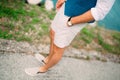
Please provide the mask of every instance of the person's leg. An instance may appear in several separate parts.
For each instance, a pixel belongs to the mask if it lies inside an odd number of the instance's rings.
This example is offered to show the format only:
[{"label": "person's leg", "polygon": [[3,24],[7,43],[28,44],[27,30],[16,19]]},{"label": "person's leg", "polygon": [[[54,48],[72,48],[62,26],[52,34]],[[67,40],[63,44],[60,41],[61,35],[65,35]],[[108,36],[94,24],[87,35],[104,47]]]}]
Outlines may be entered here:
[{"label": "person's leg", "polygon": [[49,60],[44,66],[40,67],[40,72],[46,72],[48,69],[52,67],[59,62],[62,57],[62,56],[64,52],[65,48],[60,48],[53,44],[53,54]]},{"label": "person's leg", "polygon": [[40,67],[40,72],[45,72],[46,71],[53,66],[58,63],[62,56],[64,52],[65,48],[61,48],[57,47],[54,43],[54,37],[55,33],[51,28],[50,33],[51,42],[50,47],[50,53],[48,57],[47,56],[45,60],[46,64],[44,66]]},{"label": "person's leg", "polygon": [[50,30],[50,49],[49,54],[44,60],[45,63],[47,63],[52,56],[53,54],[53,44],[55,32],[51,29]]}]

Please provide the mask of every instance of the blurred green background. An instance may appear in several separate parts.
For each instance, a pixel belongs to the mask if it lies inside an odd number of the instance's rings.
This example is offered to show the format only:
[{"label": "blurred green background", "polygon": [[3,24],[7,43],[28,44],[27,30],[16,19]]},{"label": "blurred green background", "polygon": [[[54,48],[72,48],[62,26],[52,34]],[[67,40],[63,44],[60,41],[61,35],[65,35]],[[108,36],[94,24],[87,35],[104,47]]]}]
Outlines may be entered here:
[{"label": "blurred green background", "polygon": [[[47,11],[44,6],[44,4],[40,6],[36,5],[34,5],[26,4],[24,0],[3,0],[1,1],[0,2],[0,38],[3,39],[13,40],[20,41],[26,41],[32,44],[48,44],[50,43],[49,36],[49,31],[51,22],[53,19],[56,13],[54,9],[51,11]],[[99,51],[103,53],[111,53],[119,55],[120,53],[120,32],[116,31],[109,30],[105,28],[105,24],[104,27],[99,27],[99,25],[97,25],[94,27],[90,25],[87,25],[77,36],[70,46],[75,48],[79,49],[83,48],[87,50],[95,50]],[[103,21],[102,24],[104,21],[103,19]]]}]

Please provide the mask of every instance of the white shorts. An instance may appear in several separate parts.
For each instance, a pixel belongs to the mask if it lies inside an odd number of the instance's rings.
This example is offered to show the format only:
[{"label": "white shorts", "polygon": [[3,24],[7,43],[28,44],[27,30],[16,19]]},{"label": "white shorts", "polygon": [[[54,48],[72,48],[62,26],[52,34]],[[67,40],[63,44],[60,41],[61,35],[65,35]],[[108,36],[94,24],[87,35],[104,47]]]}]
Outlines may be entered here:
[{"label": "white shorts", "polygon": [[86,22],[85,24],[81,24],[73,25],[72,27],[68,27],[67,24],[67,20],[68,22],[69,17],[64,15],[64,4],[63,4],[59,11],[57,13],[53,21],[52,22],[51,27],[52,29],[55,33],[54,40],[54,44],[59,47],[62,48],[63,48],[69,45],[75,37],[80,30],[84,27],[86,26]]}]

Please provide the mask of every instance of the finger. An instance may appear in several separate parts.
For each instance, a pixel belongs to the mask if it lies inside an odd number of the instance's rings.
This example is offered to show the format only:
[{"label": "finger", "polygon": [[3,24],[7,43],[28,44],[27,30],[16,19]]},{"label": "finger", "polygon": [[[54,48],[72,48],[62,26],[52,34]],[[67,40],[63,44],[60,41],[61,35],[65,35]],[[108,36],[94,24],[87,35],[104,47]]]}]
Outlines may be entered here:
[{"label": "finger", "polygon": [[57,3],[56,5],[56,9],[60,8],[61,7],[63,3]]}]

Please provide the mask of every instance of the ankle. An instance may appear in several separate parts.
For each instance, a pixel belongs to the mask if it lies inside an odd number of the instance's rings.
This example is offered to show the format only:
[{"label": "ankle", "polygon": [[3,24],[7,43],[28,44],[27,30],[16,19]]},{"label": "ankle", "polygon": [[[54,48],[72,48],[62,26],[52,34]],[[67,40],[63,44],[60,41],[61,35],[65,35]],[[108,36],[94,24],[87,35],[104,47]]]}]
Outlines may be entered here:
[{"label": "ankle", "polygon": [[46,70],[50,69],[45,65],[42,67]]},{"label": "ankle", "polygon": [[40,72],[44,72],[48,71],[48,67],[47,69],[45,66],[41,66],[43,67],[40,67]]},{"label": "ankle", "polygon": [[49,56],[47,56],[44,60],[45,63],[48,63],[49,59]]}]

